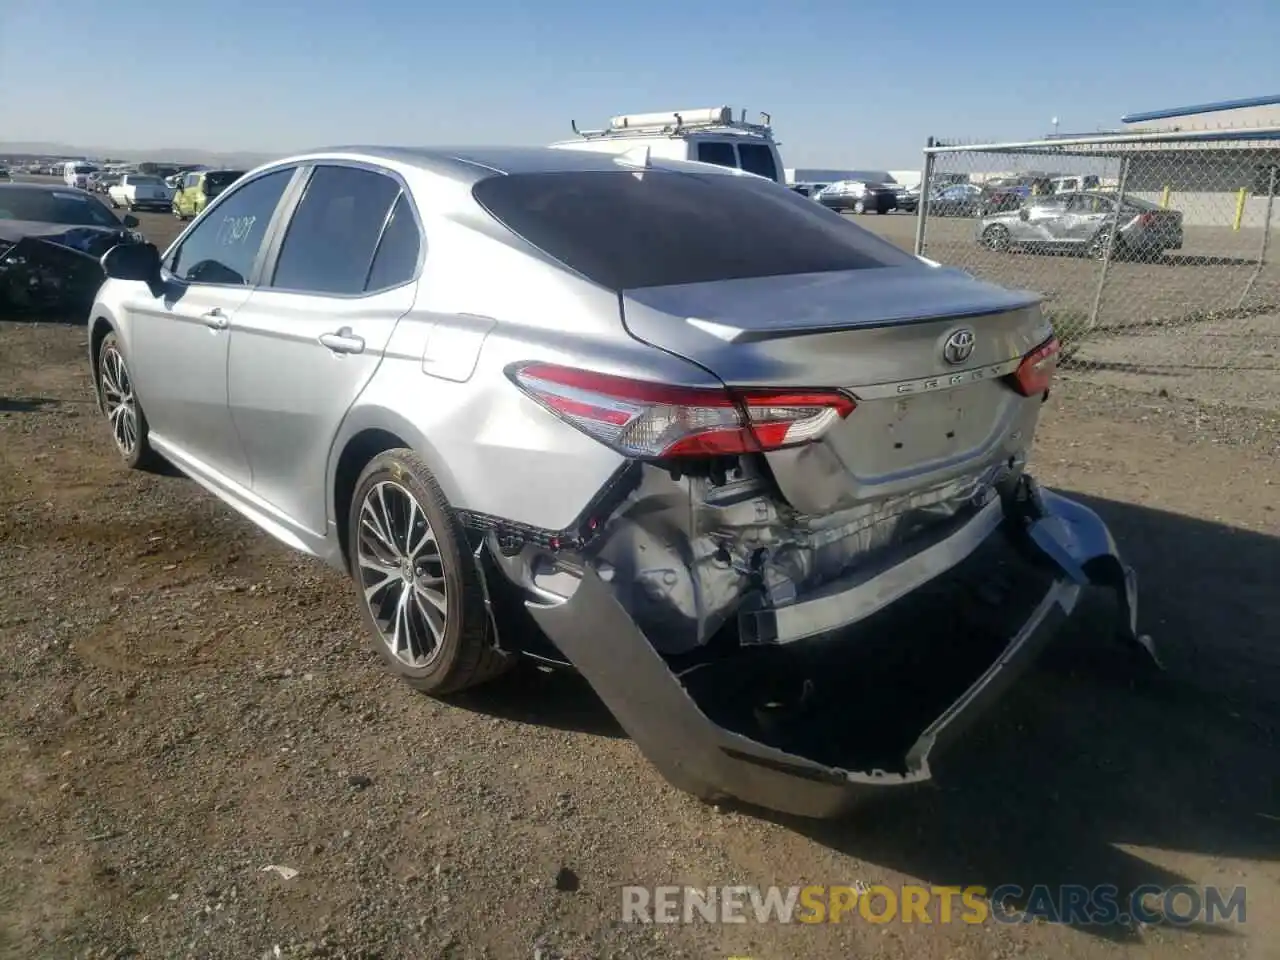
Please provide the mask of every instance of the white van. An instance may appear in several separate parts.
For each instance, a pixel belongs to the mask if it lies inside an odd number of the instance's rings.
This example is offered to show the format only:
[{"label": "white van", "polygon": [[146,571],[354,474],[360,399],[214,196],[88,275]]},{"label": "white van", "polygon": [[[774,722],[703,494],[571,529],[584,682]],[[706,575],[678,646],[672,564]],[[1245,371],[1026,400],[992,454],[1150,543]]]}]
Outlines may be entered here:
[{"label": "white van", "polygon": [[674,160],[703,162],[736,169],[784,183],[784,166],[771,130],[769,114],[762,114],[762,123],[747,123],[745,111],[735,120],[733,109],[721,107],[614,116],[606,129],[579,131],[575,122],[572,126],[578,138],[551,144],[553,148],[587,150],[623,154],[647,144],[653,157]]},{"label": "white van", "polygon": [[82,189],[87,189],[89,175],[99,171],[99,167],[85,161],[69,161],[64,164],[63,173],[64,182],[67,186]]}]

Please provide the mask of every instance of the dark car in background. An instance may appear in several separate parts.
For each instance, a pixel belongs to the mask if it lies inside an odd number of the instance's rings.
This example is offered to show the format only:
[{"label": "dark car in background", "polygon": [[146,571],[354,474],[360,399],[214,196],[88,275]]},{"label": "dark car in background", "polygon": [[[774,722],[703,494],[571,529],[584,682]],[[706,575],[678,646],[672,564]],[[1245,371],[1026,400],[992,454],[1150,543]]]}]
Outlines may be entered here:
[{"label": "dark car in background", "polygon": [[841,180],[827,186],[814,195],[814,199],[829,209],[839,212],[851,212],[857,214],[872,212],[883,215],[897,208],[897,195],[892,185],[858,180]]},{"label": "dark car in background", "polygon": [[972,217],[980,214],[983,206],[983,191],[981,187],[968,183],[958,183],[940,188],[930,196],[928,212],[932,215],[943,217]]},{"label": "dark car in background", "polygon": [[1123,257],[1152,261],[1160,258],[1166,251],[1180,249],[1183,243],[1183,217],[1180,211],[1164,209],[1153,203],[1127,196],[1118,205],[1116,194],[1088,191],[1028,198],[1017,210],[981,217],[976,228],[976,237],[983,246],[995,251],[1032,248],[1083,253],[1097,260]]},{"label": "dark car in background", "polygon": [[122,243],[140,242],[141,237],[132,229],[139,225],[135,217],[118,218],[98,198],[76,188],[39,184],[0,183],[0,316],[49,310],[67,313],[86,312],[105,276],[98,260],[109,250]]}]

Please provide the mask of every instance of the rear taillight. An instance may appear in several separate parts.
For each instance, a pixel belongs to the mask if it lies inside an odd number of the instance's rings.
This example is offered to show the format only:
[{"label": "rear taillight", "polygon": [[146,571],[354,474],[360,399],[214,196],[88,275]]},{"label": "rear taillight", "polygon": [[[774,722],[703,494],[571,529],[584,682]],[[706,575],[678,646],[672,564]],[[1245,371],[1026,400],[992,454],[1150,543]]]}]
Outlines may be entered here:
[{"label": "rear taillight", "polygon": [[736,454],[774,450],[815,440],[834,423],[851,413],[856,405],[850,397],[838,391],[780,390],[734,390],[678,387],[541,363],[529,363],[509,369],[509,376],[522,391],[570,424],[628,457],[657,458]]},{"label": "rear taillight", "polygon": [[1029,397],[1041,394],[1048,390],[1057,368],[1060,352],[1060,345],[1055,336],[1050,338],[1024,356],[1017,369],[1010,377],[1011,384],[1021,395]]}]

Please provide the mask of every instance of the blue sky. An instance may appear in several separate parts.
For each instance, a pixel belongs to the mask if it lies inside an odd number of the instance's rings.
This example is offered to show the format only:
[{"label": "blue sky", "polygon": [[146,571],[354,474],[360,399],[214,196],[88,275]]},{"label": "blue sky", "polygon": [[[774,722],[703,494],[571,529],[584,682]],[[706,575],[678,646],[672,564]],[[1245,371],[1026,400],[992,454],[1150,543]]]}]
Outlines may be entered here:
[{"label": "blue sky", "polygon": [[461,144],[542,143],[570,135],[569,120],[596,126],[615,113],[721,105],[770,111],[788,166],[916,167],[924,138],[1025,138],[1045,134],[1056,114],[1065,133],[1115,125],[1128,112],[1273,93],[1280,87],[1279,0],[1063,0],[1057,3],[963,4],[929,0],[900,4],[831,0],[728,2],[653,0],[630,5],[565,0],[467,2],[220,0],[191,4],[145,0],[63,0],[0,4],[0,141],[38,140],[127,149],[165,147],[282,152],[336,143]]}]

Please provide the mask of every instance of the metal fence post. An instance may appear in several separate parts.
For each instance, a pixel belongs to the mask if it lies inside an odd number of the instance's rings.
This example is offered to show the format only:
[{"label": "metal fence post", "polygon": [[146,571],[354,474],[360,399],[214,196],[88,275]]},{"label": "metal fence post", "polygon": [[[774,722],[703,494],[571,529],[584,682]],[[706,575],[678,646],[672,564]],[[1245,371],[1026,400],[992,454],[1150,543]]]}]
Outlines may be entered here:
[{"label": "metal fence post", "polygon": [[1106,282],[1115,247],[1115,239],[1119,224],[1121,208],[1124,201],[1130,164],[1130,157],[1126,155],[1121,158],[1121,163],[1115,208],[1108,226],[1108,238],[1106,252],[1101,267],[1085,332],[1091,334],[1097,325]]},{"label": "metal fence post", "polygon": [[1256,265],[1247,282],[1237,303],[1237,309],[1243,307],[1266,263],[1277,185],[1277,180],[1280,173],[1280,166],[1272,165],[1269,172],[1269,180],[1268,191],[1264,210],[1262,236]]},{"label": "metal fence post", "polygon": [[924,154],[924,161],[921,175],[920,194],[918,205],[916,231],[914,245],[914,253],[918,256],[922,256],[925,248],[926,222],[929,194],[935,159],[932,150],[936,140],[929,136]]}]

